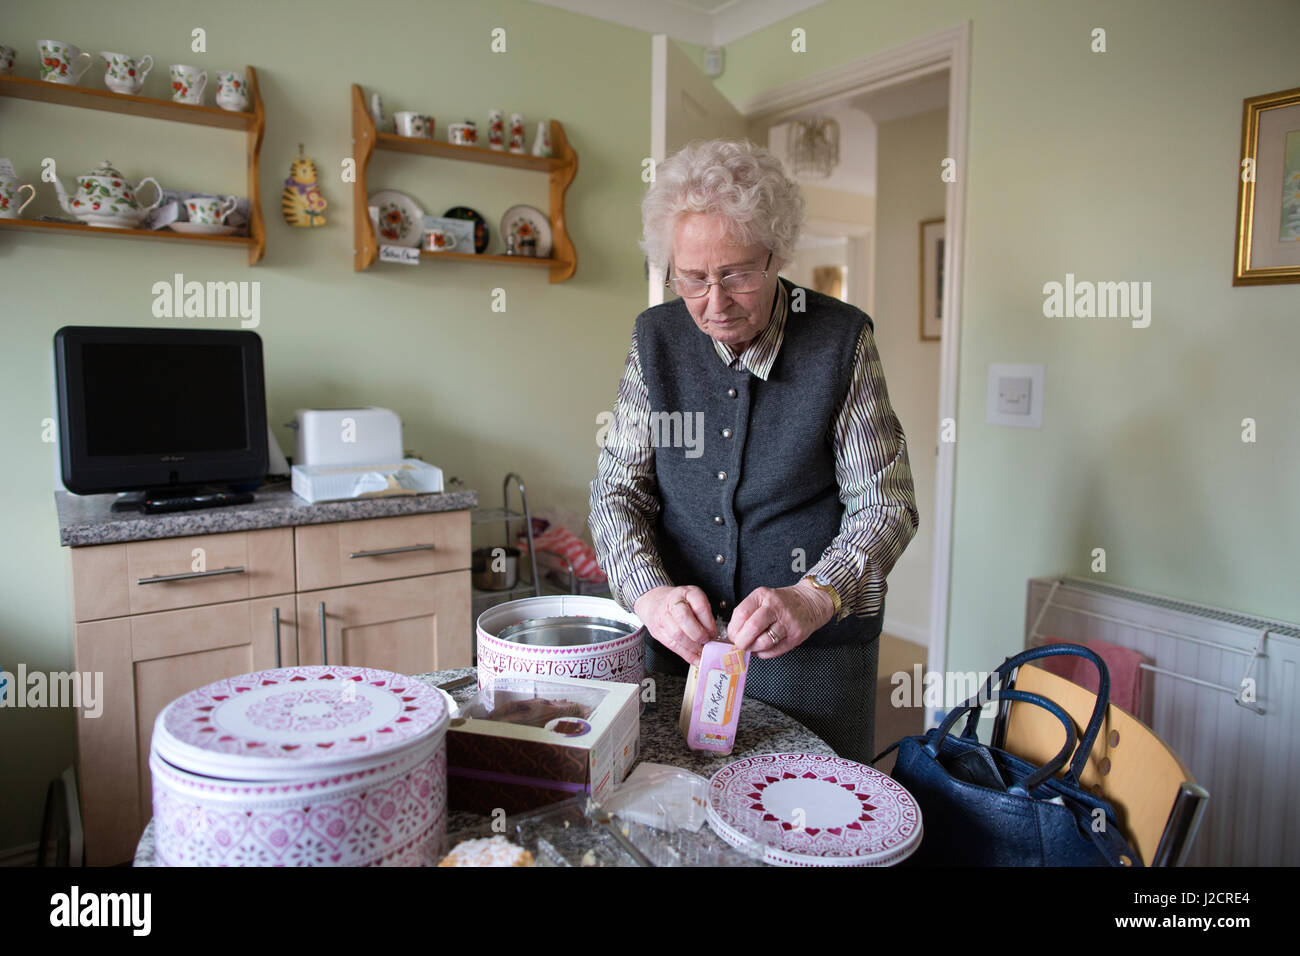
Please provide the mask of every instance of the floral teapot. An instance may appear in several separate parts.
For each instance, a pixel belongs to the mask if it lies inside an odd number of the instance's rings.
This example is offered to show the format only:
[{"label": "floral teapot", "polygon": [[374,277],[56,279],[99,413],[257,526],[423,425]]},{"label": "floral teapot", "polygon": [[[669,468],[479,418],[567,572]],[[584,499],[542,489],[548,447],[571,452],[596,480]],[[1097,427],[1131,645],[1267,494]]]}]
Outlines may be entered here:
[{"label": "floral teapot", "polygon": [[[163,191],[159,183],[151,177],[145,177],[133,189],[122,175],[106,160],[90,173],[77,177],[77,192],[70,197],[57,177],[53,181],[63,210],[91,226],[105,227],[133,228],[139,225],[150,212],[163,202]],[[134,193],[147,183],[153,185],[157,194],[152,204],[144,207],[136,198]]]}]

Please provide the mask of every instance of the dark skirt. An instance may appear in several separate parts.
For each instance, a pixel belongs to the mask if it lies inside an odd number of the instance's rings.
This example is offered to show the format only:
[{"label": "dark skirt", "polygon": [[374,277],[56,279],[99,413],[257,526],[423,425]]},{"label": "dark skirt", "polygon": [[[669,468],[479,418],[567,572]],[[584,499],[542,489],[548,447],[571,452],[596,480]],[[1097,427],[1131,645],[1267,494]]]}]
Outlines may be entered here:
[{"label": "dark skirt", "polygon": [[[880,624],[880,617],[866,620],[861,642],[827,646],[806,643],[778,657],[766,660],[751,655],[744,693],[745,699],[764,701],[804,725],[841,756],[865,764],[874,757],[874,723]],[[646,635],[646,671],[685,675],[689,667],[680,657]]]}]

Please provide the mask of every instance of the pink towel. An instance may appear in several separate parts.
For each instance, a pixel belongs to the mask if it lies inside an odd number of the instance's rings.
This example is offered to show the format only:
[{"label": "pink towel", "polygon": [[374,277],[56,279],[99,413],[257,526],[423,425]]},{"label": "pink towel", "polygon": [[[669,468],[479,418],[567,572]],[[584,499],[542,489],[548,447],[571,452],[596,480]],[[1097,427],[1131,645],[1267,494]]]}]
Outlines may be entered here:
[{"label": "pink towel", "polygon": [[[1107,664],[1110,680],[1110,702],[1135,717],[1139,713],[1143,686],[1142,655],[1134,650],[1099,640],[1074,641],[1047,636],[1044,644],[1067,643],[1079,643],[1094,651]],[[1076,683],[1095,694],[1098,689],[1098,674],[1094,665],[1083,657],[1061,655],[1034,662],[1054,674]]]},{"label": "pink towel", "polygon": [[[598,565],[595,549],[580,539],[564,525],[554,524],[540,518],[533,518],[534,545],[541,551],[550,551],[563,556],[571,562],[578,580],[586,582],[605,583],[608,578]],[[521,529],[516,538],[517,545],[523,553],[527,554],[528,544],[526,529]]]}]

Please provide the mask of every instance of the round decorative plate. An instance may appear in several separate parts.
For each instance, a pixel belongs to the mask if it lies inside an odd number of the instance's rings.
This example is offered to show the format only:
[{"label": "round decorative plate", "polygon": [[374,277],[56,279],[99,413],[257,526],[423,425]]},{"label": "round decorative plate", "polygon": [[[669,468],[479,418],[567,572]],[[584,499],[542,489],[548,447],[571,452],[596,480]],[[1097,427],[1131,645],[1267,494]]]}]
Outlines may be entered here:
[{"label": "round decorative plate", "polygon": [[169,224],[169,228],[179,233],[207,235],[230,235],[234,233],[237,227],[232,225],[195,223],[187,221],[177,221]]},{"label": "round decorative plate", "polygon": [[517,240],[532,237],[536,239],[536,257],[550,257],[552,249],[552,232],[548,217],[535,207],[520,204],[512,207],[503,215],[500,227],[503,240],[513,233]]},{"label": "round decorative plate", "polygon": [[489,243],[489,230],[485,220],[478,212],[469,207],[458,206],[449,209],[443,214],[444,218],[452,218],[473,221],[475,225],[474,238],[476,254],[482,254],[486,249]]},{"label": "round decorative plate", "polygon": [[411,196],[396,190],[380,190],[369,195],[367,204],[379,207],[378,222],[378,240],[381,244],[414,247],[420,246],[423,234],[424,211]]},{"label": "round decorative plate", "polygon": [[446,702],[438,690],[410,677],[382,670],[338,665],[315,665],[256,672],[215,682],[176,699],[161,712],[155,725],[153,743],[162,759],[189,772],[227,779],[271,781],[287,773],[301,774],[307,766],[329,768],[392,758],[393,753],[421,743],[442,732],[450,719]]},{"label": "round decorative plate", "polygon": [[921,811],[912,795],[886,774],[867,766],[835,756],[786,753],[754,756],[731,763],[714,774],[709,785],[707,817],[715,832],[729,844],[761,856],[766,863],[785,866],[882,866],[896,864],[915,851],[922,837]]}]

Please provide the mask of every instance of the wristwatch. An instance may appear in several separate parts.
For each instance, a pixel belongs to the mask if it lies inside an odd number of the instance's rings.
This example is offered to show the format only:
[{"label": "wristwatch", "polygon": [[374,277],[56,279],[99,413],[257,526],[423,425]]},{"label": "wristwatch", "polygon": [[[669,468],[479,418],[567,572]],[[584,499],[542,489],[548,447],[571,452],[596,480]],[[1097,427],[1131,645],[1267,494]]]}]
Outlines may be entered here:
[{"label": "wristwatch", "polygon": [[811,583],[813,587],[830,595],[833,601],[834,617],[838,617],[841,612],[841,600],[829,577],[824,574],[810,574],[801,579]]}]

